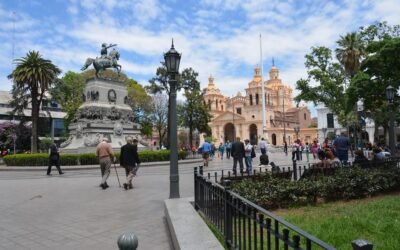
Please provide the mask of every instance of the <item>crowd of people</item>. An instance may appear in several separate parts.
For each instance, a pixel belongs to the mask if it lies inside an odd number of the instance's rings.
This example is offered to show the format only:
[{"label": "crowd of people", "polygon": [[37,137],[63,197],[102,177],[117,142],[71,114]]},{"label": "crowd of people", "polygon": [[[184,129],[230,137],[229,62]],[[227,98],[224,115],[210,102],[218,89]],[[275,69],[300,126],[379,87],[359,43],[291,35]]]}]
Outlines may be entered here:
[{"label": "crowd of people", "polygon": [[[251,144],[249,139],[244,140],[244,144],[238,137],[233,143],[228,140],[224,143],[220,142],[218,148],[212,143],[208,139],[199,147],[198,152],[201,153],[203,160],[203,166],[208,167],[210,159],[213,159],[216,152],[219,159],[223,160],[226,152],[226,159],[233,158],[233,172],[237,174],[237,170],[238,164],[240,173],[244,173],[245,172],[250,175],[253,173],[253,160],[256,156],[255,150],[257,146]],[[263,137],[258,146],[261,152],[260,159],[263,159],[262,162],[265,162],[265,157],[268,162],[267,149],[267,144]],[[246,167],[244,170],[244,166]]]},{"label": "crowd of people", "polygon": [[[379,144],[373,145],[369,142],[363,150],[353,150],[350,140],[346,135],[344,131],[333,139],[325,138],[321,144],[315,138],[311,143],[303,141],[299,139],[295,140],[291,146],[291,159],[294,161],[303,161],[303,155],[305,156],[304,161],[309,162],[313,160],[314,164],[318,160],[316,164],[321,167],[334,166],[346,166],[350,164],[349,155],[351,156],[351,161],[356,164],[371,161],[377,161],[386,159],[390,154],[386,146]],[[220,160],[233,158],[233,172],[236,173],[238,164],[240,173],[247,173],[251,176],[253,169],[253,162],[252,160],[255,156],[254,149],[257,148],[261,151],[260,162],[260,166],[269,166],[269,158],[267,152],[267,144],[263,137],[258,145],[252,145],[248,139],[241,142],[240,137],[232,143],[228,139],[225,143],[220,142],[218,148],[207,139],[197,152],[201,153],[203,160],[203,166],[209,166],[209,160],[214,158],[215,153]],[[288,154],[288,147],[286,142],[284,142],[283,149],[284,153]]]}]

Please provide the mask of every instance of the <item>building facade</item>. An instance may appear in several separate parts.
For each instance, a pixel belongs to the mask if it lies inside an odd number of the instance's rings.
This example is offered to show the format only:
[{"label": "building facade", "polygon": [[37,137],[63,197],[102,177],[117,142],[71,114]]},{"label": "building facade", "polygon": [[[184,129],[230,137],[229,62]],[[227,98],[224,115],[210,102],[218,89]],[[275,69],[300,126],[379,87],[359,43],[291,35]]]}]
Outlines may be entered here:
[{"label": "building facade", "polygon": [[[64,136],[65,132],[64,123],[64,118],[66,115],[66,113],[62,111],[61,106],[55,102],[46,100],[44,99],[39,111],[38,132],[39,137],[47,137],[53,135],[57,141],[59,136],[60,137]],[[31,114],[31,106],[27,103],[25,107],[21,116],[16,115],[16,116],[9,114],[13,109],[9,103],[12,99],[12,94],[8,91],[0,91],[0,123],[6,121],[13,121],[18,123],[23,115],[25,120],[30,120]]]},{"label": "building facade", "polygon": [[[269,79],[263,82],[264,86],[266,116],[265,114],[266,126],[263,130],[262,83],[262,78],[259,66],[255,68],[253,79],[249,82],[244,94],[239,91],[235,96],[227,97],[222,93],[214,82],[214,78],[210,75],[208,86],[204,90],[204,101],[208,105],[212,118],[210,125],[212,132],[212,137],[222,142],[228,140],[233,141],[234,138],[238,137],[242,140],[249,139],[253,145],[258,143],[263,136],[270,144],[282,146],[285,140],[290,145],[296,139],[300,139],[306,142],[310,142],[317,137],[317,128],[310,128],[312,121],[311,114],[307,107],[303,106],[299,107],[293,107],[292,90],[290,86],[283,84],[279,76],[279,70],[273,65],[269,72]],[[299,127],[297,134],[294,128]]]}]

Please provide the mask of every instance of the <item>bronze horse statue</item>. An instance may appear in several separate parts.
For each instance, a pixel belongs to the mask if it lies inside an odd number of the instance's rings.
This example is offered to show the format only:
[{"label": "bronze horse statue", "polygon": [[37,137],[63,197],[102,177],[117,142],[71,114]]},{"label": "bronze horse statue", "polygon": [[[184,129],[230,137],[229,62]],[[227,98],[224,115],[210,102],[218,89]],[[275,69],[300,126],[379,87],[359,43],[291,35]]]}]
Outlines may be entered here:
[{"label": "bronze horse statue", "polygon": [[120,55],[118,51],[114,49],[108,54],[110,55],[94,59],[92,58],[87,58],[85,65],[81,68],[82,71],[87,69],[92,63],[94,65],[93,66],[96,71],[96,76],[98,79],[98,73],[108,68],[113,68],[117,69],[118,75],[120,74],[122,66],[117,63],[119,59]]}]

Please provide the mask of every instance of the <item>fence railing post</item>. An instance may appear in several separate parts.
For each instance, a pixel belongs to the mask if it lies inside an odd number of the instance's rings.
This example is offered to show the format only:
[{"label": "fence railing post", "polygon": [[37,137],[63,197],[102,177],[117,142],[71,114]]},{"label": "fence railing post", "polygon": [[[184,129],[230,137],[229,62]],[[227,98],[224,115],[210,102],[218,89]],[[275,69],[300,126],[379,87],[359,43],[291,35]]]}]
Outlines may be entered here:
[{"label": "fence railing post", "polygon": [[298,180],[297,175],[297,165],[296,160],[293,160],[293,177],[296,182]]},{"label": "fence railing post", "polygon": [[353,240],[351,244],[352,244],[353,250],[372,250],[373,248],[373,244],[370,242],[366,240],[360,239],[356,240]]},{"label": "fence railing post", "polygon": [[198,168],[196,167],[194,167],[194,199],[195,209],[198,210],[199,208],[198,204],[199,196],[198,189],[199,191],[198,184]]},{"label": "fence railing post", "polygon": [[224,180],[223,184],[224,186],[224,236],[226,244],[229,246],[232,244],[232,221],[231,204],[229,204],[230,198],[230,192],[229,194],[230,188],[230,184],[231,184],[230,180]]}]

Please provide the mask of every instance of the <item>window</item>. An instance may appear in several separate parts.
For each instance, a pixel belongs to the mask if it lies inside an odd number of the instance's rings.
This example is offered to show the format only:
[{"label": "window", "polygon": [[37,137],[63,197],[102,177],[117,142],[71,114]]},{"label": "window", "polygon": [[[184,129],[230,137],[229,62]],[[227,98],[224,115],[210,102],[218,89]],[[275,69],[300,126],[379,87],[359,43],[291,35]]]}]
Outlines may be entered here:
[{"label": "window", "polygon": [[307,120],[307,117],[305,112],[304,115],[304,120]]},{"label": "window", "polygon": [[259,103],[259,95],[257,93],[255,97],[256,99],[256,105],[260,104]]},{"label": "window", "polygon": [[216,102],[216,110],[218,110],[218,99]]},{"label": "window", "polygon": [[253,100],[252,95],[249,96],[250,100],[250,105],[253,105]]},{"label": "window", "polygon": [[210,111],[211,109],[211,100],[208,100],[208,107]]},{"label": "window", "polygon": [[236,108],[236,112],[237,114],[241,114],[241,108]]},{"label": "window", "polygon": [[334,114],[330,113],[328,114],[327,115],[327,128],[334,128],[334,120],[333,115]]},{"label": "window", "polygon": [[224,109],[224,106],[222,104],[221,106],[221,111],[225,110]]}]

